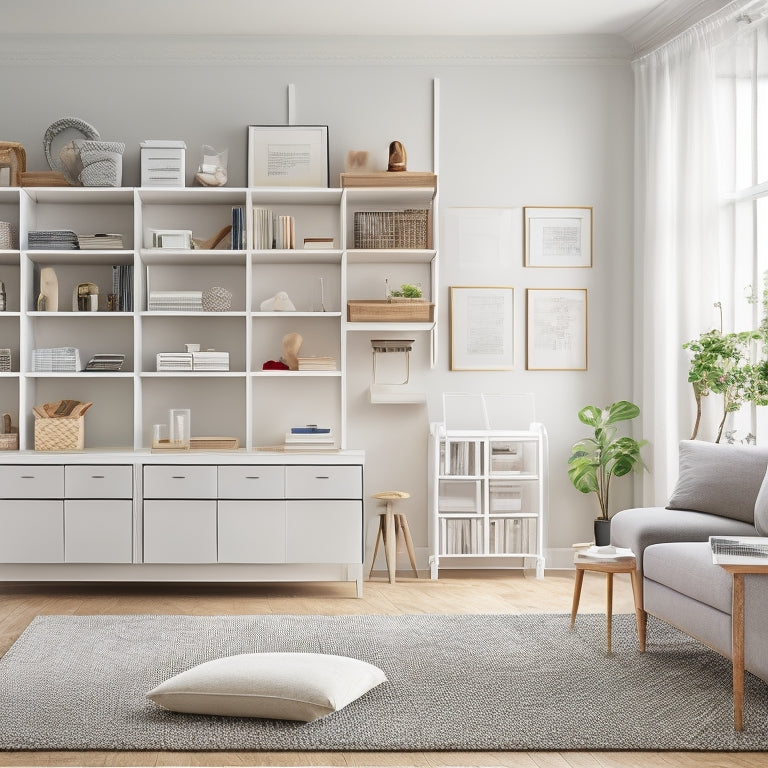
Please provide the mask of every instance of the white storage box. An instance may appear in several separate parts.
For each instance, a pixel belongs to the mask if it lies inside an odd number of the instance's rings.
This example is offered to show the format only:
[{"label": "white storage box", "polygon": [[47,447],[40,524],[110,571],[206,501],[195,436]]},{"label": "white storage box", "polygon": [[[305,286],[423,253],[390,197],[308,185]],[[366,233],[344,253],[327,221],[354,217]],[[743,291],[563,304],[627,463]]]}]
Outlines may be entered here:
[{"label": "white storage box", "polygon": [[185,154],[186,146],[184,141],[158,140],[148,140],[140,143],[141,167],[141,187],[185,187]]}]

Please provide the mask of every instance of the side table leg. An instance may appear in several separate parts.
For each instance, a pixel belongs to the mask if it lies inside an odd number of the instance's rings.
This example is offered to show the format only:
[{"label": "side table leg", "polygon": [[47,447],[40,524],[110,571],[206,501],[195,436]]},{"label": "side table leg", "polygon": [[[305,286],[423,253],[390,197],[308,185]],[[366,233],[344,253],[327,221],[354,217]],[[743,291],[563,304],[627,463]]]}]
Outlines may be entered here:
[{"label": "side table leg", "polygon": [[571,630],[574,627],[580,599],[580,595],[585,571],[577,566],[576,568],[573,598],[571,616]]},{"label": "side table leg", "polygon": [[732,598],[732,647],[733,681],[734,728],[737,732],[743,730],[744,665],[744,573],[733,573]]},{"label": "side table leg", "polygon": [[646,624],[647,616],[641,604],[642,599],[641,590],[639,585],[640,575],[635,567],[630,573],[632,586],[638,636],[638,646],[640,652],[644,652],[646,643]]},{"label": "side table leg", "polygon": [[607,655],[611,654],[612,615],[613,585],[613,572],[606,572],[606,606],[607,628]]}]

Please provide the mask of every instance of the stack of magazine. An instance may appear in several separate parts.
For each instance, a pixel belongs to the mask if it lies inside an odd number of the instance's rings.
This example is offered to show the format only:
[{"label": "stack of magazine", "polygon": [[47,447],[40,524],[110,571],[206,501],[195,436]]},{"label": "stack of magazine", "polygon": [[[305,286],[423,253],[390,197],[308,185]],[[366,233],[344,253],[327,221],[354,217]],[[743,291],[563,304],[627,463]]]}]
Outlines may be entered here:
[{"label": "stack of magazine", "polygon": [[120,371],[125,361],[125,355],[117,353],[96,353],[91,358],[86,365],[85,371]]},{"label": "stack of magazine", "polygon": [[95,250],[108,249],[123,249],[123,238],[121,234],[113,233],[98,233],[90,235],[77,235],[80,250],[81,249]]},{"label": "stack of magazine", "polygon": [[69,230],[32,230],[28,232],[28,248],[31,250],[70,250],[79,249],[79,242],[77,234],[73,231]]},{"label": "stack of magazine", "polygon": [[202,300],[202,291],[152,291],[149,296],[148,311],[203,311]]},{"label": "stack of magazine", "polygon": [[757,536],[751,537],[729,536],[710,536],[709,540],[712,552],[714,557],[734,557],[763,558],[768,559],[768,537],[761,537]]},{"label": "stack of magazine", "polygon": [[306,426],[304,427],[293,427],[290,431],[285,433],[285,450],[310,451],[335,450],[335,439],[331,429],[327,428],[312,426]]}]

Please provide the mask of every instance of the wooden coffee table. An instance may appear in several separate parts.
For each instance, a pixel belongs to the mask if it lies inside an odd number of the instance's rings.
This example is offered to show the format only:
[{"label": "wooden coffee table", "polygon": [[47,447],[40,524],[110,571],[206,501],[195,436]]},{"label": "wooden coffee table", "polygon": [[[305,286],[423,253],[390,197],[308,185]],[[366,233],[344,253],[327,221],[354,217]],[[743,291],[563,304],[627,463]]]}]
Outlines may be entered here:
[{"label": "wooden coffee table", "polygon": [[617,573],[626,573],[630,575],[634,600],[639,650],[644,653],[645,647],[645,634],[644,630],[645,616],[642,606],[638,603],[641,593],[638,583],[638,577],[635,557],[616,560],[591,560],[580,558],[577,554],[573,560],[576,571],[571,617],[571,628],[573,629],[579,604],[584,572],[589,571],[601,572],[606,574],[606,584],[607,654],[611,654],[612,616],[613,590],[613,576]]}]

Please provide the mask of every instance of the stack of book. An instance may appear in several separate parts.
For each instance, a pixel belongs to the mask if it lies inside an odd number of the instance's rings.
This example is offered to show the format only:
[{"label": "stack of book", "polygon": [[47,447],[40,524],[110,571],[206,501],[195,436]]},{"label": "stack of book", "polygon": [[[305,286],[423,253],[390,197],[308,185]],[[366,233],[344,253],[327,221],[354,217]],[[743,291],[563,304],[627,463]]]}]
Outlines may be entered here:
[{"label": "stack of book", "polygon": [[196,371],[229,371],[229,353],[211,350],[207,351],[197,351],[191,353],[193,362],[192,369]]},{"label": "stack of book", "polygon": [[298,371],[333,371],[337,370],[337,364],[335,359],[331,356],[311,356],[307,357],[298,357]]},{"label": "stack of book", "polygon": [[68,250],[79,249],[79,243],[77,234],[70,230],[32,230],[28,232],[28,248],[31,250]]},{"label": "stack of book", "polygon": [[133,265],[114,265],[112,268],[112,293],[117,296],[118,305],[116,311],[130,312],[133,311]]},{"label": "stack of book", "polygon": [[287,215],[278,215],[275,220],[274,227],[274,249],[295,249],[295,220],[293,216]]},{"label": "stack of book", "polygon": [[276,215],[270,208],[253,208],[254,248],[258,250],[279,249],[295,249],[295,220],[293,216],[287,215]]},{"label": "stack of book", "polygon": [[601,546],[593,545],[583,549],[578,549],[575,554],[575,561],[579,560],[596,562],[605,561],[609,562],[613,561],[628,560],[634,558],[635,556],[631,549],[618,547],[611,545],[607,545]]},{"label": "stack of book", "polygon": [[148,307],[149,311],[198,311],[202,312],[203,308],[202,303],[202,291],[150,291]]},{"label": "stack of book", "polygon": [[79,235],[77,236],[80,249],[91,249],[95,250],[108,249],[123,249],[123,238],[121,234],[107,233],[97,233],[90,235]]},{"label": "stack of book", "polygon": [[76,372],[82,370],[78,348],[68,347],[62,347],[58,348],[32,349],[32,372]]},{"label": "stack of book", "polygon": [[125,355],[117,353],[98,353],[93,355],[86,365],[85,371],[120,371],[125,361]]},{"label": "stack of book", "polygon": [[311,451],[335,450],[335,438],[330,428],[321,428],[314,426],[308,426],[304,427],[295,427],[285,434],[285,451]]},{"label": "stack of book", "polygon": [[191,352],[162,352],[156,354],[156,369],[158,372],[169,371],[193,371],[193,358]]},{"label": "stack of book", "polygon": [[304,245],[304,249],[333,249],[334,245],[334,239],[331,237],[305,237],[303,241]]}]

